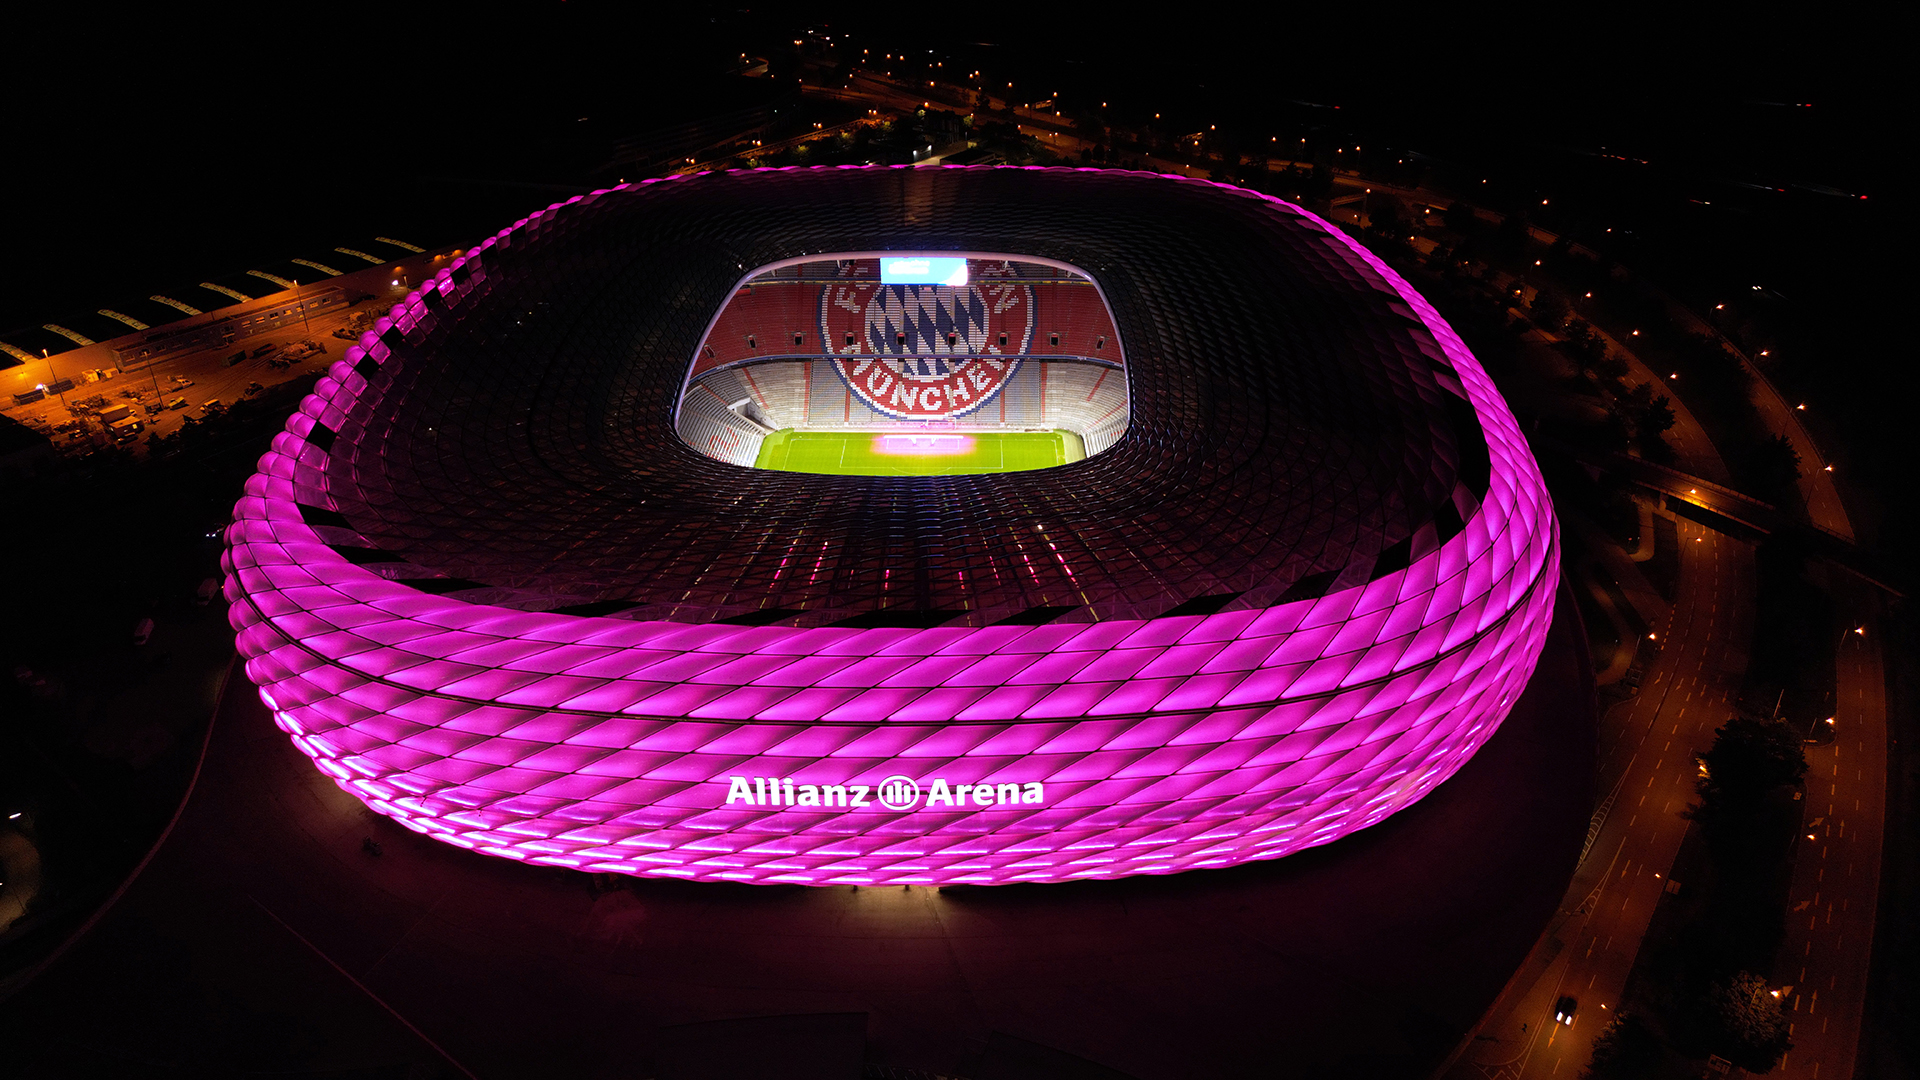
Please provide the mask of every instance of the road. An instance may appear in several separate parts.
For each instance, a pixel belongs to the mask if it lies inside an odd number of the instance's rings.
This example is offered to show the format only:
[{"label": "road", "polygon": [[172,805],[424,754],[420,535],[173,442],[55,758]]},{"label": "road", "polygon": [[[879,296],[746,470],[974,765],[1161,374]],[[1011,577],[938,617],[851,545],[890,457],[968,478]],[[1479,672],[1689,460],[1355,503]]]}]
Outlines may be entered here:
[{"label": "road", "polygon": [[1887,764],[1885,676],[1876,627],[1871,620],[1858,626],[1865,634],[1844,633],[1838,656],[1833,742],[1808,748],[1806,832],[1800,837],[1786,923],[1788,931],[1776,966],[1776,978],[1787,985],[1794,1047],[1773,1075],[1811,1080],[1843,1080],[1852,1075],[1862,1022],[1879,881]]},{"label": "road", "polygon": [[[1754,548],[1680,518],[1675,523],[1681,549],[1679,592],[1668,622],[1653,632],[1665,643],[1639,693],[1602,718],[1599,789],[1606,792],[1589,847],[1555,922],[1491,1010],[1469,1049],[1446,1075],[1450,1077],[1493,1080],[1577,1076],[1590,1058],[1592,1042],[1617,1007],[1643,937],[1664,892],[1688,824],[1682,813],[1693,801],[1697,767],[1694,755],[1710,746],[1714,730],[1732,714],[1753,630]],[[1573,1026],[1553,1023],[1554,1003],[1563,994],[1580,1002]]]}]

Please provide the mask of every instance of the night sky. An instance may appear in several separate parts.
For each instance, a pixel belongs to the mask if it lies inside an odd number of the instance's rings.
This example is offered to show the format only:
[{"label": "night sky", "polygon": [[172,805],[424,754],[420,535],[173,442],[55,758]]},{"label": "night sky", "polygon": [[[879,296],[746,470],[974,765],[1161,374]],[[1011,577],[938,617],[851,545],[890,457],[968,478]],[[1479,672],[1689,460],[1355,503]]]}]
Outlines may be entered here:
[{"label": "night sky", "polygon": [[500,11],[299,9],[298,18],[261,6],[214,15],[37,16],[14,27],[4,124],[7,287],[0,291],[0,327],[18,327],[378,233],[429,245],[471,240],[595,181],[611,138],[700,112],[724,57],[768,48],[809,24],[854,34],[876,49],[927,49],[1072,100],[1109,99],[1117,113],[1149,111],[1246,133],[1373,141],[1426,155],[1437,177],[1485,173],[1489,205],[1551,196],[1562,210],[1542,223],[1579,234],[1605,223],[1636,230],[1629,262],[1689,296],[1766,286],[1783,353],[1821,410],[1847,417],[1845,466],[1888,494],[1885,534],[1912,535],[1915,517],[1896,485],[1919,446],[1907,417],[1917,384],[1895,323],[1907,311],[1901,159],[1914,119],[1889,10],[1852,21],[1762,20],[1752,8],[1680,19],[1536,5],[1493,16],[1320,10],[1178,21],[1119,20],[1113,7],[1009,16],[993,8],[834,6],[645,6],[644,18],[623,6],[548,2]]}]

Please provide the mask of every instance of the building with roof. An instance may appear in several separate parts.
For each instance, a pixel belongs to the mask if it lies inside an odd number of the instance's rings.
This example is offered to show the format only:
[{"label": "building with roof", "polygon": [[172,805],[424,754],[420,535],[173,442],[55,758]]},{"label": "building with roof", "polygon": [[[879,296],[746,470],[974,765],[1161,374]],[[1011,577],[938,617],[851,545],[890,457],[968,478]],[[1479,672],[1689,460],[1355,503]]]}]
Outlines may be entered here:
[{"label": "building with roof", "polygon": [[[1232,865],[1321,845],[1386,818],[1446,780],[1491,736],[1530,677],[1546,636],[1558,574],[1557,528],[1531,451],[1486,374],[1436,312],[1387,266],[1323,221],[1287,204],[1226,186],[1137,173],[981,168],[734,171],[630,185],[555,205],[482,243],[380,321],[302,404],[248,485],[228,533],[228,599],[246,669],[281,728],[342,788],[411,829],[486,854],[589,871],[764,883],[992,883],[1117,877]],[[945,476],[830,475],[759,468],[761,443],[780,430],[839,430],[929,439],[1017,429],[1066,432],[1082,454],[1059,467]],[[968,284],[906,287],[873,282],[885,258],[965,258]]]}]

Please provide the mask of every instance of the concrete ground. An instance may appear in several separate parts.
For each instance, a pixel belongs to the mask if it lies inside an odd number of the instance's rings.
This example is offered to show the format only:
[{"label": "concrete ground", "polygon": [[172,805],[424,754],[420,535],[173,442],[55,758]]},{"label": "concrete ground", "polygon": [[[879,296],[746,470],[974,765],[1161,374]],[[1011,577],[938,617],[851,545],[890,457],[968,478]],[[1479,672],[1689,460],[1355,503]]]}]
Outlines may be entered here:
[{"label": "concrete ground", "polygon": [[202,779],[173,835],[114,909],[57,964],[0,1009],[0,1042],[15,1076],[208,1075],[255,1069],[287,1075],[652,1077],[682,1074],[683,1025],[795,1014],[865,1014],[865,1061],[984,1078],[1009,1038],[1070,1053],[1141,1079],[1230,1076],[1421,1076],[1476,1021],[1551,918],[1573,868],[1591,812],[1594,739],[1590,667],[1573,606],[1563,591],[1547,653],[1511,719],[1459,774],[1422,802],[1369,831],[1291,858],[1221,871],[1076,885],[981,888],[781,888],[607,879],[488,858],[415,835],[370,812],[309,766],[238,679],[222,705]]}]

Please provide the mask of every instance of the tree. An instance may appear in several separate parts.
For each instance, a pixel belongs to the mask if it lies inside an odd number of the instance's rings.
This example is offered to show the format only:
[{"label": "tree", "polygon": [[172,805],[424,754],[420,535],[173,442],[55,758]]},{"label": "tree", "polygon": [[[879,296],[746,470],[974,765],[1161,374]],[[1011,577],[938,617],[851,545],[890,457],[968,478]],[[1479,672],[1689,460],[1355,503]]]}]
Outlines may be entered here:
[{"label": "tree", "polygon": [[1759,497],[1778,502],[1791,496],[1795,484],[1801,476],[1799,455],[1786,435],[1775,435],[1763,440],[1749,449],[1743,457],[1744,473],[1748,484]]},{"label": "tree", "polygon": [[1636,436],[1644,439],[1657,437],[1672,429],[1677,421],[1669,399],[1664,394],[1653,397],[1640,411],[1635,418]]},{"label": "tree", "polygon": [[1669,398],[1655,393],[1653,383],[1642,383],[1633,387],[1619,403],[1623,419],[1631,430],[1634,439],[1646,445],[1674,426],[1675,418]]},{"label": "tree", "polygon": [[1404,244],[1414,233],[1409,214],[1404,204],[1398,199],[1390,195],[1374,196],[1367,208],[1366,233],[1377,241],[1392,244]]},{"label": "tree", "polygon": [[1762,977],[1747,971],[1740,971],[1712,988],[1705,1003],[1714,1040],[1722,1055],[1739,1067],[1755,1073],[1765,1073],[1774,1068],[1792,1047],[1781,999],[1770,989]]},{"label": "tree", "polygon": [[1608,382],[1617,381],[1627,374],[1628,368],[1624,359],[1611,355],[1604,341],[1585,320],[1575,317],[1568,322],[1563,347],[1572,357],[1581,372]]},{"label": "tree", "polygon": [[1716,730],[1713,746],[1701,756],[1705,772],[1697,782],[1706,816],[1742,811],[1758,805],[1767,795],[1783,785],[1796,783],[1805,775],[1807,764],[1800,735],[1786,724],[1775,720],[1738,716]]},{"label": "tree", "polygon": [[1530,240],[1529,224],[1525,214],[1518,212],[1510,212],[1502,220],[1496,231],[1496,242],[1499,249],[1511,255],[1520,255],[1524,253]]},{"label": "tree", "polygon": [[1570,314],[1570,307],[1564,297],[1556,291],[1549,288],[1542,288],[1537,291],[1530,307],[1538,323],[1551,330],[1558,331],[1567,321]]},{"label": "tree", "polygon": [[1664,1049],[1658,1035],[1646,1021],[1636,1013],[1622,1012],[1594,1040],[1591,1060],[1583,1076],[1584,1080],[1637,1080],[1650,1074],[1664,1057]]},{"label": "tree", "polygon": [[1464,236],[1471,235],[1480,230],[1480,222],[1471,206],[1461,201],[1455,201],[1448,206],[1443,214],[1445,226],[1451,231]]}]

